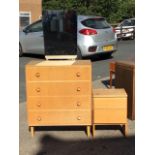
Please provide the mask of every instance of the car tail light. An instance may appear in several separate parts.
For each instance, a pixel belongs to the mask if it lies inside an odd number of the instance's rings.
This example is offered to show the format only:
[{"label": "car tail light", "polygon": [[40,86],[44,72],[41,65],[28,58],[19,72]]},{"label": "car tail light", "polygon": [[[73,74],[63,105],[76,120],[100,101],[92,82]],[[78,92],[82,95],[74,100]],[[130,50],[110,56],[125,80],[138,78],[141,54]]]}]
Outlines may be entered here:
[{"label": "car tail light", "polygon": [[97,46],[90,46],[88,50],[90,52],[95,52],[97,48]]},{"label": "car tail light", "polygon": [[82,29],[78,32],[81,34],[86,35],[93,35],[97,34],[97,31],[93,29]]}]

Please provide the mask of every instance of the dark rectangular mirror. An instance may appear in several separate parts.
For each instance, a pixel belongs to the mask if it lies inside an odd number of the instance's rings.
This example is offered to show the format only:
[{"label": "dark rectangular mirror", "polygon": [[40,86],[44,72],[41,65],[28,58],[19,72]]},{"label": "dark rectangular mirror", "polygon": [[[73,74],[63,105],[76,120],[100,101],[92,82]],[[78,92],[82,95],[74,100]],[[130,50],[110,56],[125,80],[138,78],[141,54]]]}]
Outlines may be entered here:
[{"label": "dark rectangular mirror", "polygon": [[45,10],[44,9],[42,18],[43,26],[44,38],[45,56],[76,56],[77,54],[77,16],[76,11],[72,10]]}]

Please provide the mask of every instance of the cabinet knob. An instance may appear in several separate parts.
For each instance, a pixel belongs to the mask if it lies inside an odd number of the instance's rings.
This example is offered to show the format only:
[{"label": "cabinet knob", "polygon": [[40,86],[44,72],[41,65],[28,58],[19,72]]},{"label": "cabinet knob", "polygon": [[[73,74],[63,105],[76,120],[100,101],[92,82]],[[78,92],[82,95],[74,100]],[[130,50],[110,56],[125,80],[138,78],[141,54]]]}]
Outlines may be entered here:
[{"label": "cabinet knob", "polygon": [[78,107],[82,105],[81,104],[78,100],[77,105]]},{"label": "cabinet knob", "polygon": [[41,117],[38,117],[37,120],[40,121],[41,121]]},{"label": "cabinet knob", "polygon": [[78,115],[77,120],[81,120],[81,117],[79,116]]},{"label": "cabinet knob", "polygon": [[40,73],[38,72],[34,75],[38,78],[40,77]]},{"label": "cabinet knob", "polygon": [[78,77],[80,77],[80,72],[77,72],[76,75]]},{"label": "cabinet knob", "polygon": [[37,103],[37,106],[40,107],[41,107],[41,103]]},{"label": "cabinet knob", "polygon": [[77,92],[81,92],[79,91],[81,90],[79,86],[77,89]]},{"label": "cabinet knob", "polygon": [[36,92],[40,92],[40,88],[36,88]]}]

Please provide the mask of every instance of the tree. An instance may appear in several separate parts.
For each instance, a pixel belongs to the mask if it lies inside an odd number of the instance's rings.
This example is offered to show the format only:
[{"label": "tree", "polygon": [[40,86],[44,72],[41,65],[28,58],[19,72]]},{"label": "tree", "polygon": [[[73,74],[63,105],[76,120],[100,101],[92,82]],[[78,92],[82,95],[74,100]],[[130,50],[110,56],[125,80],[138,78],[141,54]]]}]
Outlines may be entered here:
[{"label": "tree", "polygon": [[123,18],[127,18],[134,17],[135,13],[135,1],[133,0],[43,0],[43,10],[48,9],[72,9],[72,8],[76,9],[79,14],[90,15],[97,15],[105,17],[108,21],[109,22],[114,23],[112,22],[117,22],[123,19]]}]

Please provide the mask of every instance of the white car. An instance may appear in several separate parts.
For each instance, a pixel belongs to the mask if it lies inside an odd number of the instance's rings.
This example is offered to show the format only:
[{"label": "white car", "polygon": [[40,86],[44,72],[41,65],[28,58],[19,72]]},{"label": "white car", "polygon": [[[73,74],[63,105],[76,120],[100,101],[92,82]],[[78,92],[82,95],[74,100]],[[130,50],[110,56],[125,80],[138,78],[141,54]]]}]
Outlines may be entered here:
[{"label": "white car", "polygon": [[44,52],[44,43],[43,32],[42,21],[40,20],[36,22],[35,22],[32,24],[26,27],[21,31],[19,33],[19,56],[22,56],[24,52],[25,53],[30,53],[43,54]]},{"label": "white car", "polygon": [[115,26],[115,31],[118,39],[119,39],[123,38],[121,39],[127,38],[134,39],[135,37],[135,18],[129,18],[131,19],[126,19],[121,22],[116,28]]}]

